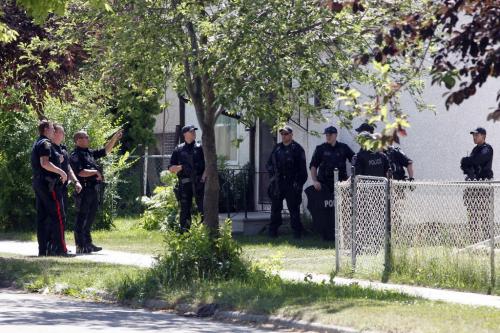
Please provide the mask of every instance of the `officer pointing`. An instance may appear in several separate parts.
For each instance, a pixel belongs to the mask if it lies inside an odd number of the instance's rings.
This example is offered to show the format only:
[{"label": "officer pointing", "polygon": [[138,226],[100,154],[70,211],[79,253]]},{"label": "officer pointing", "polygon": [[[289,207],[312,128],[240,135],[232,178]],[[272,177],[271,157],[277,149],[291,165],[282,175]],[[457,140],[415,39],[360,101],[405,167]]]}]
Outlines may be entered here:
[{"label": "officer pointing", "polygon": [[193,125],[187,125],[182,128],[182,132],[185,142],[177,146],[172,153],[168,170],[176,174],[178,178],[178,183],[175,189],[176,196],[180,204],[180,227],[182,232],[189,229],[191,221],[191,211],[193,196],[199,213],[203,214],[204,184],[206,179],[204,155],[201,145],[195,142],[196,138],[196,130],[199,130]]},{"label": "officer pointing", "polygon": [[99,193],[104,180],[101,168],[96,161],[110,153],[118,141],[122,136],[124,130],[118,130],[106,144],[104,148],[95,150],[89,148],[89,135],[84,131],[76,132],[73,137],[76,148],[71,152],[70,164],[82,186],[81,192],[75,194],[75,204],[77,213],[74,234],[75,234],[76,252],[82,254],[101,251],[103,249],[93,244],[91,234],[91,228],[95,218],[99,204]]}]

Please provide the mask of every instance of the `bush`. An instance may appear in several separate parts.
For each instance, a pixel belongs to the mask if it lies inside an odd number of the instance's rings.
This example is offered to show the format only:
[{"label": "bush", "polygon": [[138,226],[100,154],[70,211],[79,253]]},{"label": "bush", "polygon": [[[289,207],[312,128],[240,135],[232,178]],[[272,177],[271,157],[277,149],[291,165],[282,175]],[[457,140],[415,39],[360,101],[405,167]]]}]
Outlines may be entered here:
[{"label": "bush", "polygon": [[232,238],[231,233],[232,229],[230,220],[226,220],[217,237],[212,238],[209,229],[203,224],[196,220],[192,225],[189,231],[181,234],[174,230],[168,230],[165,238],[166,242],[165,254],[160,257],[157,265],[153,269],[162,284],[166,286],[175,285],[184,285],[189,284],[195,281],[208,281],[227,280],[233,278],[246,278],[248,271],[248,264],[242,259],[242,249]]},{"label": "bush", "polygon": [[36,136],[36,127],[37,123],[35,114],[27,111],[12,111],[0,110],[0,160],[0,177],[1,181],[0,192],[0,231],[13,230],[33,230],[35,223],[35,204],[34,194],[31,184],[31,173],[30,157],[32,145]]},{"label": "bush", "polygon": [[145,197],[142,198],[142,202],[147,207],[145,212],[141,217],[141,224],[145,230],[174,230],[178,231],[179,226],[177,221],[179,209],[178,206],[178,202],[174,193],[174,188],[177,183],[177,176],[169,171],[162,173],[161,180],[164,186],[159,186],[155,188],[153,196],[151,198]]}]

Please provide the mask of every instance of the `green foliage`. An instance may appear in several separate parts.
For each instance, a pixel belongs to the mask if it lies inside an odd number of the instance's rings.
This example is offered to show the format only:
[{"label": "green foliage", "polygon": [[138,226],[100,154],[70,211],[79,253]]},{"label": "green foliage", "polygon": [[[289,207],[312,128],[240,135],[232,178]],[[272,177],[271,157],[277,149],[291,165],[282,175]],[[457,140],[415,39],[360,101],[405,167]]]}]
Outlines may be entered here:
[{"label": "green foliage", "polygon": [[158,263],[153,269],[161,284],[166,287],[178,285],[188,285],[196,281],[209,281],[226,280],[236,278],[245,278],[248,272],[247,268],[249,265],[243,260],[241,247],[232,239],[231,232],[232,229],[230,220],[227,220],[217,236],[213,237],[207,227],[198,221],[193,223],[189,231],[181,234],[174,230],[168,230],[165,237],[166,245],[165,252],[159,259]]},{"label": "green foliage", "polygon": [[35,224],[34,197],[34,193],[31,187],[31,173],[30,158],[31,148],[37,133],[36,128],[37,123],[34,113],[28,112],[7,112],[4,110],[0,110],[0,148],[0,177],[2,185],[0,187],[0,231],[13,230],[22,230],[33,229]]},{"label": "green foliage", "polygon": [[168,230],[173,230],[178,231],[178,213],[179,209],[177,200],[174,192],[174,188],[177,183],[177,177],[175,174],[168,172],[162,173],[161,182],[166,185],[156,187],[152,198],[144,197],[142,199],[143,204],[147,207],[145,212],[141,217],[141,224],[145,230],[155,230],[159,229],[167,231]]}]

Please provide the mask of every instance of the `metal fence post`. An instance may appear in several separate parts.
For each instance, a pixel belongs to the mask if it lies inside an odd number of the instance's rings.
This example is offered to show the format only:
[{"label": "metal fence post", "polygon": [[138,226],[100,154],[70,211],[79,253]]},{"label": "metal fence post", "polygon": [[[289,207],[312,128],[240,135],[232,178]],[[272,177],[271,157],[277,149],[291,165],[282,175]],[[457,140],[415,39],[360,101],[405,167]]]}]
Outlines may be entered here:
[{"label": "metal fence post", "polygon": [[490,210],[490,273],[491,293],[493,293],[495,289],[496,280],[495,271],[495,218],[494,213],[495,205],[494,207],[495,188],[494,184],[490,184],[491,188],[490,203],[489,202]]},{"label": "metal fence post", "polygon": [[148,148],[146,145],[144,153],[144,165],[143,184],[143,195],[146,196],[147,194],[147,183],[148,165]]},{"label": "metal fence post", "polygon": [[339,221],[339,207],[340,207],[338,198],[339,196],[338,186],[339,178],[339,171],[336,167],[334,170],[334,192],[333,190],[334,196],[334,211],[335,245],[335,271],[337,274],[340,270],[340,255],[339,246],[340,242],[339,240],[340,236]]},{"label": "metal fence post", "polygon": [[391,237],[391,190],[392,180],[388,178],[385,185],[386,206],[385,213],[385,233],[384,231],[385,236],[384,257],[384,269],[382,277],[382,282],[387,282],[390,274],[392,270],[392,260]]},{"label": "metal fence post", "polygon": [[351,194],[352,198],[351,213],[351,263],[353,272],[355,271],[356,261],[357,244],[356,235],[357,211],[357,182],[355,174],[355,168],[353,165],[351,168]]}]

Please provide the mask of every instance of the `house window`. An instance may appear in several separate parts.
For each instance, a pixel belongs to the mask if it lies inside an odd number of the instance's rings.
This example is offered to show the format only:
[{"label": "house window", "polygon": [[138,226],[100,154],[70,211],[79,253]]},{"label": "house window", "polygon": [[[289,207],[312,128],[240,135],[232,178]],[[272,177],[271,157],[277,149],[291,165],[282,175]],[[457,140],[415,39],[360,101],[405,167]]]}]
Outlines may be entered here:
[{"label": "house window", "polygon": [[219,116],[215,125],[215,133],[217,154],[223,157],[230,162],[237,163],[237,147],[235,143],[237,140],[237,127],[238,123],[236,119],[223,115]]}]

